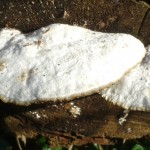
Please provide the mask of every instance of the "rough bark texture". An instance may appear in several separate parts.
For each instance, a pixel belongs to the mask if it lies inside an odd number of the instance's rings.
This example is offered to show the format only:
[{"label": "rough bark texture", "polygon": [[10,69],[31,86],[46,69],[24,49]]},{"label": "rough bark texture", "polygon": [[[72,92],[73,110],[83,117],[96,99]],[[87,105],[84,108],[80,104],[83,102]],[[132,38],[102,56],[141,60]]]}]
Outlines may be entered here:
[{"label": "rough bark texture", "polygon": [[[74,24],[86,27],[90,29],[95,30],[107,32],[121,32],[128,33],[132,34],[136,36],[138,35],[142,28],[142,24],[146,18],[146,13],[149,7],[148,2],[146,3],[142,1],[128,0],[84,0],[28,0],[4,0],[0,2],[0,27],[8,27],[20,29],[24,32],[29,32],[52,23],[61,23]],[[144,40],[148,41],[145,37]]]},{"label": "rough bark texture", "polygon": [[[58,102],[50,103],[46,103],[28,106],[17,106],[0,102],[0,133],[8,134],[12,133],[16,135],[23,135],[29,138],[35,137],[36,135],[41,134],[48,137],[52,146],[75,144],[77,145],[84,144],[91,142],[103,144],[113,144],[112,138],[125,138],[123,139],[139,138],[150,134],[150,123],[149,112],[143,112],[133,111],[129,112],[127,117],[126,117],[123,109],[108,102],[101,98],[97,93],[93,95],[77,99],[70,102],[56,103]],[[61,23],[74,24],[94,30],[106,32],[120,32],[129,33],[141,39],[146,45],[150,44],[150,13],[149,4],[142,1],[122,0],[111,0],[107,1],[103,0],[31,0],[5,0],[0,2],[0,27],[8,27],[20,29],[24,32],[29,32],[52,23]],[[76,117],[70,112],[73,106],[78,106],[82,112]],[[119,124],[119,118],[124,118],[127,120],[121,124]],[[75,103],[72,106],[71,102]]]}]

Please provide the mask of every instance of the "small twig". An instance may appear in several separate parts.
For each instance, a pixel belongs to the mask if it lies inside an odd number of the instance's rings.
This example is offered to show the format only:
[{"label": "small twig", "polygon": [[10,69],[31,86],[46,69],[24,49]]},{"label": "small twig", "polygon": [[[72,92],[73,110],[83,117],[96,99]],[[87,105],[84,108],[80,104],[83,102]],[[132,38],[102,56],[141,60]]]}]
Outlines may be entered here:
[{"label": "small twig", "polygon": [[16,138],[17,144],[19,148],[19,150],[22,150],[21,144],[20,143],[18,135]]},{"label": "small twig", "polygon": [[23,135],[17,135],[16,139],[18,147],[19,147],[19,150],[22,150],[21,143],[20,145],[20,140],[18,139],[22,139],[21,140],[24,144],[25,146],[26,144],[26,137]]},{"label": "small twig", "polygon": [[98,143],[98,148],[99,150],[103,150],[103,147],[99,144]]},{"label": "small twig", "polygon": [[69,146],[68,150],[72,150],[73,146],[73,144]]}]

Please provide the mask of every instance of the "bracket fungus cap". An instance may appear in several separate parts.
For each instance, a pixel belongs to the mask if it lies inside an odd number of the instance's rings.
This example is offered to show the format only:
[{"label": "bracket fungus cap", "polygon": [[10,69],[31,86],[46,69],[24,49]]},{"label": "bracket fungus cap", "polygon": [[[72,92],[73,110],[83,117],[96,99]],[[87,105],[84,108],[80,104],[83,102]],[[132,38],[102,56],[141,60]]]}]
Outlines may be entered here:
[{"label": "bracket fungus cap", "polygon": [[107,100],[112,102],[125,108],[126,109],[137,110],[146,111],[150,111],[150,46],[148,46],[147,49],[146,55],[142,62],[137,67],[132,70],[117,83],[116,83],[110,87],[105,89],[101,91],[102,96]]},{"label": "bracket fungus cap", "polygon": [[95,93],[120,79],[128,71],[139,63],[140,63],[145,54],[145,49],[142,43],[134,37],[128,34],[120,34],[95,32],[81,27],[73,26],[62,24],[54,24],[47,26],[28,34],[24,34],[17,30],[11,29],[0,29],[0,42],[2,45],[0,48],[0,98],[5,102],[10,102],[25,105],[33,103],[45,101],[66,100],[88,95]]}]

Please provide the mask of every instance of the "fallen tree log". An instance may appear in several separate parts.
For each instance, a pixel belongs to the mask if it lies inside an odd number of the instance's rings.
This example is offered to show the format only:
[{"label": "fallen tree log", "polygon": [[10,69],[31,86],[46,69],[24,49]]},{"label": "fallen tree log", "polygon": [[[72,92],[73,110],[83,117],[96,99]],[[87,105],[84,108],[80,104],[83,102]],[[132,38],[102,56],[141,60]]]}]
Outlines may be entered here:
[{"label": "fallen tree log", "polygon": [[[128,112],[128,116],[124,118],[124,111],[123,109],[108,102],[101,98],[101,96],[97,94],[96,94],[82,98],[77,99],[73,101],[64,103],[46,103],[37,105],[25,106],[16,106],[11,104],[7,104],[1,103],[0,106],[1,122],[2,128],[1,126],[2,131],[15,133],[17,136],[22,135],[29,138],[32,138],[40,134],[50,138],[51,139],[58,137],[60,138],[58,140],[61,144],[62,140],[67,139],[66,144],[76,143],[76,144],[92,141],[94,142],[99,141],[100,144],[108,144],[112,143],[108,138],[121,138],[128,139],[139,138],[148,135],[150,132],[150,125],[149,112],[144,112],[134,111]],[[75,106],[81,110],[80,114],[76,114],[76,112],[72,113],[71,110]],[[120,122],[121,117],[122,118],[126,119],[122,122]]]},{"label": "fallen tree log", "polygon": [[[112,138],[120,138],[127,139],[140,138],[150,134],[150,125],[149,112],[131,111],[128,112],[121,108],[105,101],[99,94],[93,94],[93,95],[73,100],[74,101],[60,103],[56,102],[52,102],[27,106],[19,106],[0,102],[0,133],[4,133],[8,134],[12,133],[17,136],[23,135],[28,138],[32,138],[40,134],[41,134],[49,138],[51,144],[52,146],[73,144],[77,145],[84,144],[91,142],[107,145],[108,144],[113,144]],[[20,29],[24,32],[28,32],[49,24],[59,22],[59,23],[76,24],[90,29],[108,32],[120,32],[129,33],[141,39],[146,45],[149,44],[149,25],[150,16],[149,5],[143,2],[127,1],[118,2],[116,1],[110,1],[110,3],[97,0],[89,1],[74,0],[72,1],[58,1],[53,4],[48,1],[41,1],[33,1],[21,1],[17,2],[15,1],[1,1],[0,4],[1,8],[0,19],[0,27],[8,27]]]}]

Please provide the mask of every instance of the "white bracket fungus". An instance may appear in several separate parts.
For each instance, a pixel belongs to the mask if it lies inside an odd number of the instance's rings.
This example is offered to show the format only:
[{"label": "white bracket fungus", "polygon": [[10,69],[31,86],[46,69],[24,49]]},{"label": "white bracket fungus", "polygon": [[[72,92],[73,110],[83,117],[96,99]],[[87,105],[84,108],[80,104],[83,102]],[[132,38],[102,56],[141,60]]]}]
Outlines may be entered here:
[{"label": "white bracket fungus", "polygon": [[34,102],[52,100],[52,101],[59,100],[69,100],[74,98],[91,94],[96,92],[120,79],[123,75],[138,63],[140,63],[145,54],[145,49],[143,45],[139,40],[128,34],[119,34],[95,32],[90,30],[75,26],[71,26],[62,24],[53,24],[28,34],[23,34],[17,30],[4,28],[0,30],[0,98],[5,102],[12,102],[18,104],[30,104]]},{"label": "white bracket fungus", "polygon": [[141,64],[132,70],[131,71],[130,73],[123,78],[117,83],[106,89],[102,90],[101,94],[106,99],[127,109],[136,110],[150,111],[150,45],[147,49],[146,55]]}]

